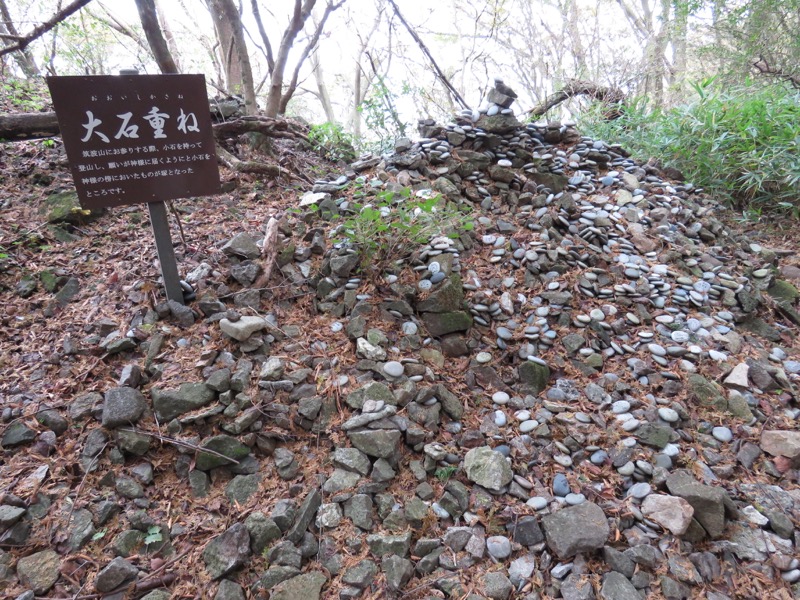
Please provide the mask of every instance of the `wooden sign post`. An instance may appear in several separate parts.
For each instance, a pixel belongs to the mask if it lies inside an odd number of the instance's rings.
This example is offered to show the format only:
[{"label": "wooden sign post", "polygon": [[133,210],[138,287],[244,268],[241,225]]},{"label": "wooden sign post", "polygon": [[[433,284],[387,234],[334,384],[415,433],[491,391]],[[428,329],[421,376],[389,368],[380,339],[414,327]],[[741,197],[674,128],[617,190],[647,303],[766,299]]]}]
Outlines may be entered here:
[{"label": "wooden sign post", "polygon": [[219,173],[204,79],[204,75],[137,75],[127,71],[118,76],[47,77],[48,83],[80,203],[85,208],[101,208],[147,202],[167,297],[183,304],[183,292],[169,230],[164,200],[214,194],[220,191]]}]

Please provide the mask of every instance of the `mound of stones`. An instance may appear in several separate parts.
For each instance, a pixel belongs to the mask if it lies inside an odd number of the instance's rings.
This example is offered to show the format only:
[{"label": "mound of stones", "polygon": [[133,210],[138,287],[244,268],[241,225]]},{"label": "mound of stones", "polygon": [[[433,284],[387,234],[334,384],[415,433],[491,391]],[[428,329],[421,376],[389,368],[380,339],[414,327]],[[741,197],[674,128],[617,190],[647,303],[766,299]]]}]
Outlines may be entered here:
[{"label": "mound of stones", "polygon": [[[103,479],[120,502],[98,501],[73,513],[68,548],[76,553],[112,518],[126,521],[94,586],[99,593],[144,577],[128,557],[169,551],[184,532],[148,515],[157,440],[135,426],[156,419],[179,448],[174,469],[200,500],[222,485],[230,505],[251,509],[207,543],[201,558],[217,599],[242,597],[303,598],[413,597],[601,599],[739,597],[732,584],[746,576],[751,594],[800,594],[798,469],[800,465],[797,349],[791,346],[800,318],[792,270],[781,270],[780,254],[731,231],[719,219],[721,207],[690,184],[667,181],[656,168],[635,162],[621,147],[583,136],[570,124],[521,124],[512,113],[513,92],[499,82],[482,109],[462,112],[448,126],[421,120],[419,140],[398,139],[393,154],[363,156],[341,175],[317,182],[298,203],[302,210],[281,220],[278,267],[295,294],[314,298],[307,321],[280,322],[292,305],[265,314],[258,235],[240,232],[221,249],[230,260],[227,274],[203,263],[188,277],[199,291],[193,308],[165,305],[143,319],[170,318],[190,329],[198,318],[213,326],[226,350],[208,350],[196,366],[203,376],[173,388],[158,385],[158,358],[164,339],[125,337],[143,359],[125,369],[118,387],[74,399],[68,420],[89,423],[79,464],[86,473],[115,462]],[[435,192],[474,215],[475,232],[439,232],[376,275],[368,273],[357,246],[333,241],[337,218],[354,214],[351,192],[356,185],[368,195],[410,188],[422,198]],[[55,586],[62,557],[48,549],[1,568],[39,595]],[[29,506],[6,496],[0,514],[4,544],[22,544],[49,509],[45,498]],[[45,411],[37,415],[44,433],[19,420],[4,430],[3,448],[45,444],[48,430],[54,447],[67,421]],[[289,495],[274,502],[261,501],[272,476],[288,483]],[[120,339],[97,336],[97,343],[107,349]]]}]

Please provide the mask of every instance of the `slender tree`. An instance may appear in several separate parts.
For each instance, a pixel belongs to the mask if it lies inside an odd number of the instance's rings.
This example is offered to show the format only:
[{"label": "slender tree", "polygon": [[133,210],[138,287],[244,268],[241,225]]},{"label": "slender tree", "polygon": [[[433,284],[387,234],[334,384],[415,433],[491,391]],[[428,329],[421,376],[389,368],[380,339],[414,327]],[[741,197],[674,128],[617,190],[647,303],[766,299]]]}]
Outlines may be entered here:
[{"label": "slender tree", "polygon": [[[26,78],[32,78],[40,75],[40,72],[32,55],[28,48],[24,48],[14,53],[13,57],[18,66]],[[16,39],[20,37],[12,19],[5,0],[0,0],[0,15],[3,19],[0,23],[0,33],[7,39]]]},{"label": "slender tree", "polygon": [[135,0],[143,29],[153,55],[162,73],[167,74],[174,74],[179,72],[178,68],[173,58],[159,23],[155,2],[154,0]]}]

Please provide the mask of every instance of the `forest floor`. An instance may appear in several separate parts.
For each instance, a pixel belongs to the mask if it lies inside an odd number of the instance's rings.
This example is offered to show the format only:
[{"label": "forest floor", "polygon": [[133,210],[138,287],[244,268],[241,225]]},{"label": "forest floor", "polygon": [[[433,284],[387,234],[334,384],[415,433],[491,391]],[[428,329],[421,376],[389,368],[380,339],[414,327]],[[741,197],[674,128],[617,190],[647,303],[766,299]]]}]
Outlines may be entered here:
[{"label": "forest floor", "polygon": [[[339,221],[323,221],[298,207],[309,186],[223,172],[224,194],[177,201],[170,220],[180,271],[196,289],[189,313],[166,306],[145,205],[115,208],[96,218],[69,211],[62,223],[48,223],[47,198],[72,186],[60,140],[0,145],[0,412],[0,595],[9,598],[347,598],[593,598],[630,598],[631,589],[645,598],[798,598],[798,386],[800,347],[791,314],[800,267],[800,244],[794,222],[747,223],[691,193],[692,214],[656,214],[658,201],[644,208],[643,234],[655,241],[673,219],[696,244],[688,250],[684,238],[640,253],[651,266],[615,295],[582,295],[581,289],[622,286],[627,275],[611,262],[557,254],[558,213],[584,228],[573,208],[545,204],[554,220],[541,230],[526,226],[545,213],[500,206],[509,187],[464,180],[464,187],[486,186],[495,203],[471,199],[477,228],[453,240],[458,269],[428,266],[447,244],[419,244],[377,273],[367,264],[336,270],[348,258],[329,233]],[[426,299],[447,305],[448,299],[418,283],[441,268],[461,275],[472,324],[433,336],[423,332],[443,324],[434,315],[464,307],[423,308]],[[259,241],[271,216],[280,222],[280,260],[268,282],[255,289],[264,257],[225,247],[239,233]],[[283,159],[308,179],[332,182],[350,169],[286,144]],[[416,169],[365,169],[366,186],[431,184]],[[235,326],[238,316],[261,319],[254,334],[239,341],[222,332],[221,320]],[[642,509],[655,495],[668,499],[676,517]],[[638,299],[658,296],[661,276],[673,285],[660,309]],[[361,189],[350,176],[332,197],[352,201]],[[698,292],[698,306],[673,302],[682,284]],[[647,197],[682,194],[652,180]],[[522,256],[538,248],[542,269],[526,269]],[[568,510],[582,531],[551,519]],[[768,432],[786,432],[780,453]],[[487,456],[473,454],[484,445],[496,449]],[[553,144],[569,156],[573,144]],[[601,524],[587,508],[600,506]]]}]

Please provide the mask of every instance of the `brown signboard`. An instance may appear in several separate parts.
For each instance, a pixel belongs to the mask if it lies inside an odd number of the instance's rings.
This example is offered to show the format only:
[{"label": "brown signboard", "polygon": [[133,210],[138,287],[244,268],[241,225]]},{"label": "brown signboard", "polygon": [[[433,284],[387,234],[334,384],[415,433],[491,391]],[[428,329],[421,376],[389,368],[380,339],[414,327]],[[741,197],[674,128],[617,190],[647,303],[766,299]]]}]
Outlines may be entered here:
[{"label": "brown signboard", "polygon": [[98,208],[213,194],[220,191],[219,174],[204,77],[200,75],[122,75],[118,76],[77,76],[51,77],[47,79],[78,195],[83,208]]}]

